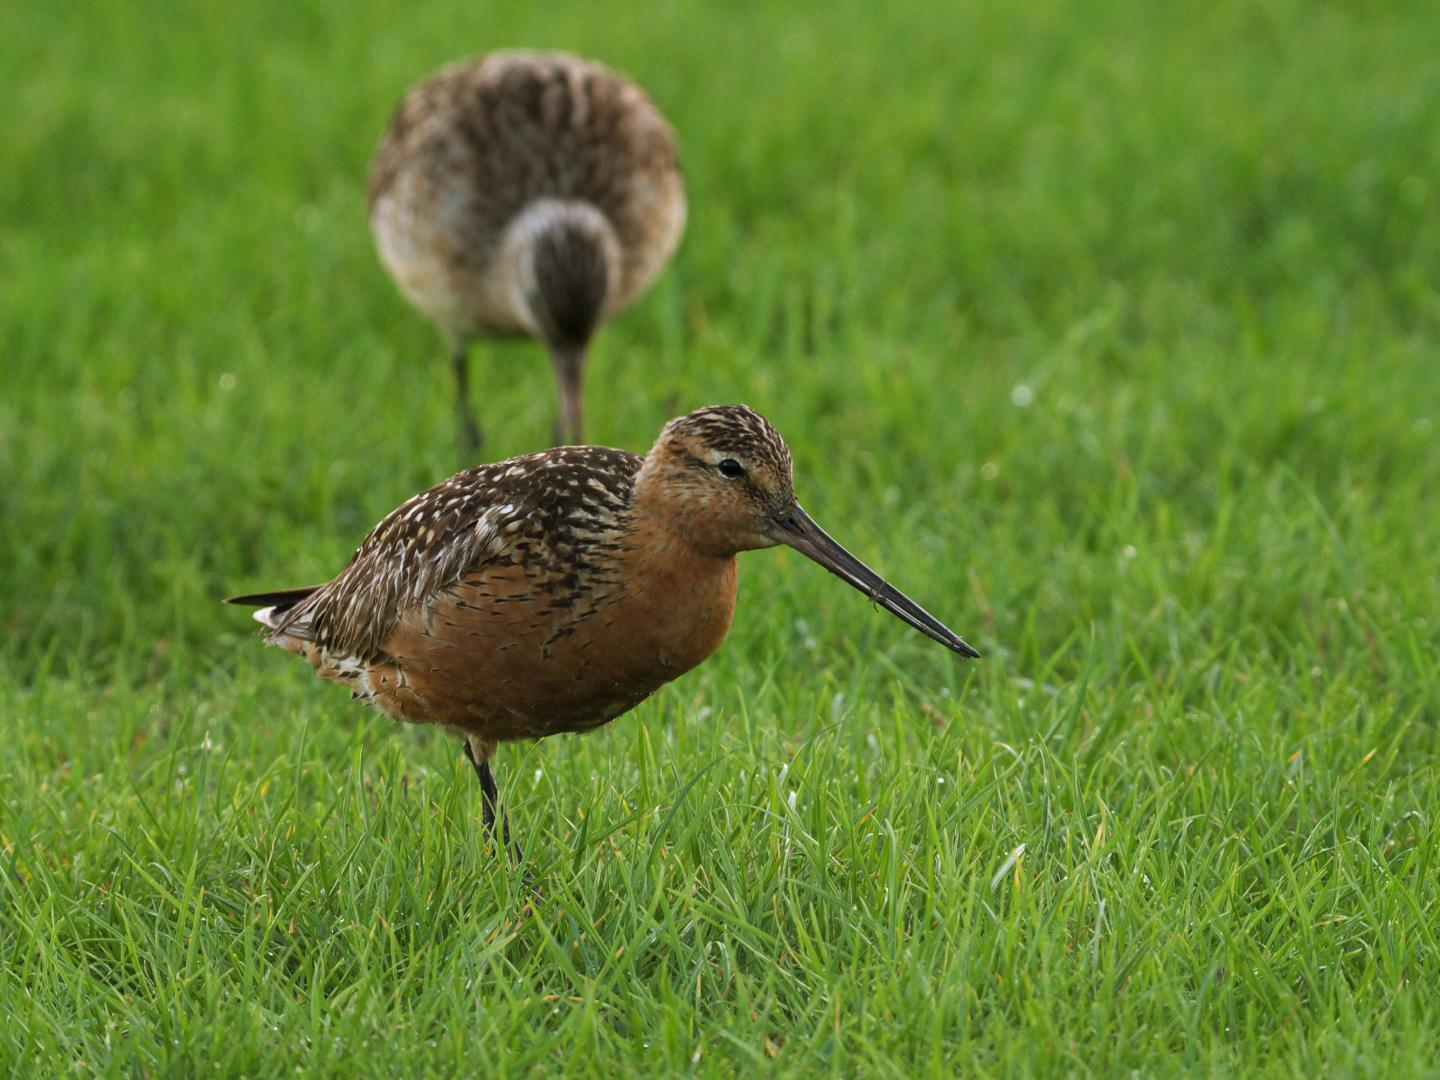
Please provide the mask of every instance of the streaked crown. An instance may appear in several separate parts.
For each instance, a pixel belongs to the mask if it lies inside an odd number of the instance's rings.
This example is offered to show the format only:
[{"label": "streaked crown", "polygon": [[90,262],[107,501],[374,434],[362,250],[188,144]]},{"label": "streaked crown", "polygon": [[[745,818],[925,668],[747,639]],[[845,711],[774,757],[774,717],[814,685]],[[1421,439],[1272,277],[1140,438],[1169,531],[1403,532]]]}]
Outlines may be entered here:
[{"label": "streaked crown", "polygon": [[791,453],[782,436],[764,417],[747,406],[736,404],[705,407],[673,420],[666,425],[661,437],[674,436],[683,438],[692,445],[702,445],[721,455],[731,454],[751,465],[767,467],[775,473],[789,478],[792,471]]}]

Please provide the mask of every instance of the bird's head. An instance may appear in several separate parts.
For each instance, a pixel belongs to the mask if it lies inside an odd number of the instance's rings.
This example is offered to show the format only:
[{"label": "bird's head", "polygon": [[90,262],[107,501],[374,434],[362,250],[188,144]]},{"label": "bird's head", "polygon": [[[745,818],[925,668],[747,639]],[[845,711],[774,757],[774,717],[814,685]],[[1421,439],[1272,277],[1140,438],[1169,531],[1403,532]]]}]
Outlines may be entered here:
[{"label": "bird's head", "polygon": [[794,503],[791,452],[782,437],[764,418],[744,405],[722,405],[700,409],[668,422],[648,455],[638,482],[640,490],[663,512],[670,526],[706,554],[729,556],[737,552],[776,545],[775,523]]},{"label": "bird's head", "polygon": [[913,627],[964,657],[979,656],[971,646],[848,552],[813,521],[795,500],[790,449],[775,428],[757,413],[742,404],[706,407],[668,422],[648,454],[636,480],[635,505],[642,515],[659,517],[667,532],[702,554],[726,559],[741,551],[783,544],[794,548],[862,592]]}]

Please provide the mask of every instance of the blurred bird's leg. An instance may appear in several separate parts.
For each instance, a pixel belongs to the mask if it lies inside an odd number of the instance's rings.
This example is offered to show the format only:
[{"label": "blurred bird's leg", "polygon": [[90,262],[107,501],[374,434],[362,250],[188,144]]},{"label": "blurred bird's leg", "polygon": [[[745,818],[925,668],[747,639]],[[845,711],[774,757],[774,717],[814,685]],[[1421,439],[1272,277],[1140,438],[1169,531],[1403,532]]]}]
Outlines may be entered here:
[{"label": "blurred bird's leg", "polygon": [[569,348],[552,347],[550,353],[557,384],[558,410],[554,434],[555,445],[580,445],[583,437],[582,377],[585,352],[583,347]]},{"label": "blurred bird's leg", "polygon": [[481,783],[483,804],[482,815],[483,824],[494,836],[498,817],[502,840],[515,862],[519,863],[524,857],[518,842],[512,844],[507,815],[498,806],[499,797],[498,788],[489,765],[489,760],[495,749],[495,743],[468,736],[463,743],[464,753],[475,769]]},{"label": "blurred bird's leg", "polygon": [[483,442],[483,437],[474,409],[470,393],[469,369],[467,344],[458,338],[450,342],[452,361],[457,386],[457,410],[460,428],[460,446],[464,466],[473,465]]}]

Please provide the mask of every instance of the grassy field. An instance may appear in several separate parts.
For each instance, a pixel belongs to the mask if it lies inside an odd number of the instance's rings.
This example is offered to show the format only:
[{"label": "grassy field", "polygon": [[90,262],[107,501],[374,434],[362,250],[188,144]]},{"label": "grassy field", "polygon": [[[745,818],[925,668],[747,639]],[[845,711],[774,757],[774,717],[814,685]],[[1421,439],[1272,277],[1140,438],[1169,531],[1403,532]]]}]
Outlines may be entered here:
[{"label": "grassy field", "polygon": [[[13,1075],[865,1074],[1436,1075],[1440,1028],[1440,26],[1429,3],[1105,4],[583,5],[82,2],[7,6],[1,14],[0,349],[0,1068]],[[983,662],[960,663],[791,552],[743,556],[740,612],[718,656],[600,734],[503,748],[497,773],[539,892],[533,896],[479,830],[480,790],[453,742],[370,715],[259,640],[220,595],[327,578],[383,512],[457,467],[450,383],[433,332],[396,296],[371,251],[361,200],[367,158],[400,91],[447,58],[511,44],[570,47],[606,59],[646,84],[680,130],[693,210],[683,249],[654,291],[604,333],[591,360],[590,437],[643,450],[671,414],[737,399],[765,412],[793,443],[801,500],[833,533],[983,649]],[[476,372],[495,458],[544,446],[553,410],[549,369],[532,345],[484,349]]]}]

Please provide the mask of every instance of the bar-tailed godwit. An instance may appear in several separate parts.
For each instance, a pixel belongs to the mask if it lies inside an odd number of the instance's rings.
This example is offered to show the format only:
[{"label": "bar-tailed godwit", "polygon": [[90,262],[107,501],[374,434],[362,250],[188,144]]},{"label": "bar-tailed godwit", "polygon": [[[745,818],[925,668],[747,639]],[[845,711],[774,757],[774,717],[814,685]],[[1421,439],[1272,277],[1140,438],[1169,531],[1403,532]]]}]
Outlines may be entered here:
[{"label": "bar-tailed godwit", "polygon": [[738,552],[785,544],[809,557],[921,632],[965,658],[979,655],[965,641],[847,552],[803,511],[794,497],[790,449],[773,427],[748,407],[732,405],[705,408],[668,422],[646,456],[597,446],[564,447],[468,469],[407,500],[376,526],[337,577],[320,586],[238,597],[230,602],[257,606],[270,643],[304,657],[317,671],[396,720],[444,725],[461,738],[483,786],[485,824],[494,827],[498,797],[489,762],[498,742],[588,730],[617,718],[715,652],[729,628],[736,601]]}]

